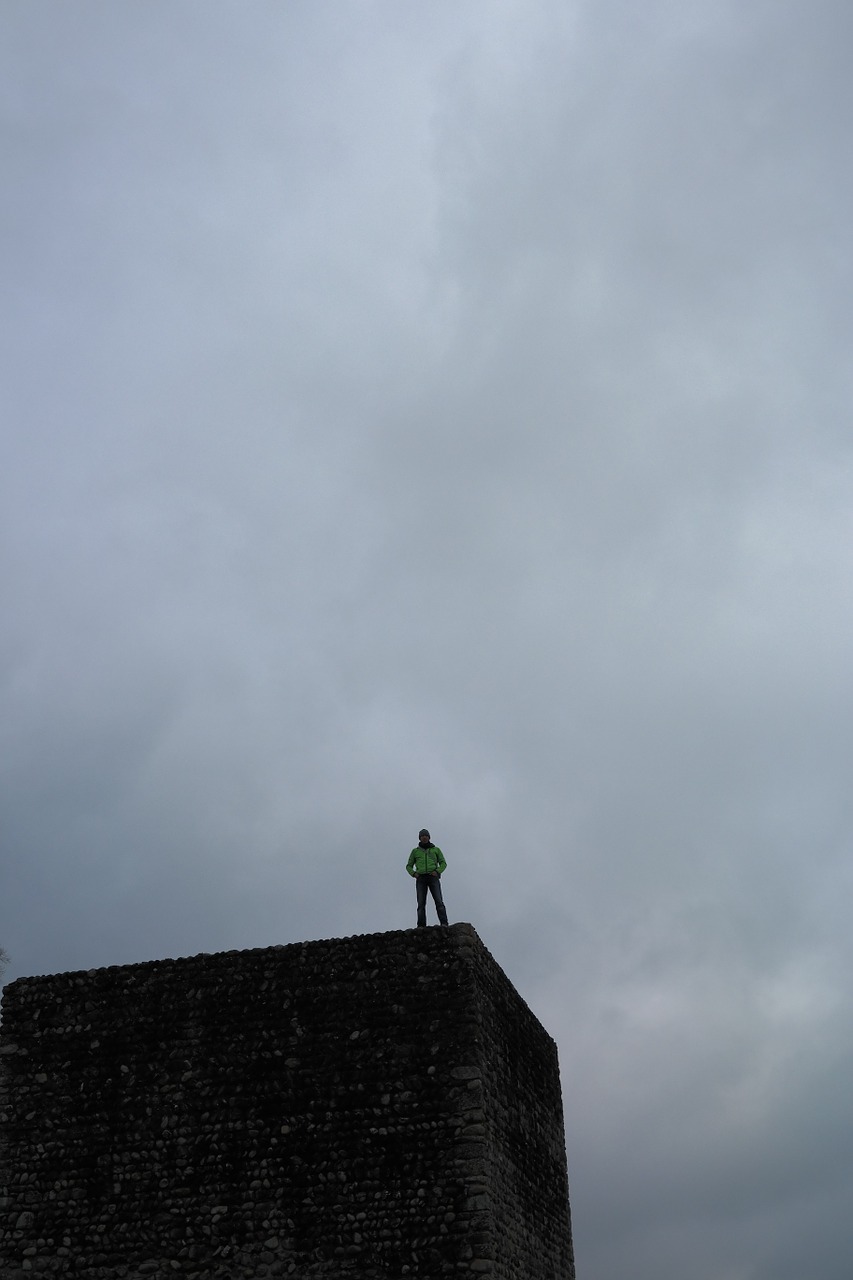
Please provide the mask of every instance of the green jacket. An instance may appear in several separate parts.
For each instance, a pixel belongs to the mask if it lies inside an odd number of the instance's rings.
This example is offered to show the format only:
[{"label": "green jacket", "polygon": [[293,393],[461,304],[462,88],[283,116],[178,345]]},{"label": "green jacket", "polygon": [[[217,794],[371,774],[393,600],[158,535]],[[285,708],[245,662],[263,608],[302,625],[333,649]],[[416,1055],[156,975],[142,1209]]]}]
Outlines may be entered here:
[{"label": "green jacket", "polygon": [[441,849],[431,844],[425,848],[418,845],[410,853],[406,869],[411,876],[419,874],[436,872],[440,875],[446,868],[446,862]]}]

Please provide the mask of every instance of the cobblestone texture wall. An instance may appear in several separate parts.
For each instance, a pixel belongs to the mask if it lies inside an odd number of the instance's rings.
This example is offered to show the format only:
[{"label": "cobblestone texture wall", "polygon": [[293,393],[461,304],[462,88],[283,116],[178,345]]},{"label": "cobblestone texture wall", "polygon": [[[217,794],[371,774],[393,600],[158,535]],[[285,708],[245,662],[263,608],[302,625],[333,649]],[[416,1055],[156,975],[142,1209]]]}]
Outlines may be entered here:
[{"label": "cobblestone texture wall", "polygon": [[461,924],[19,980],[6,988],[0,1043],[0,1277],[68,1275],[86,1280],[186,1277],[237,1280],[278,1275],[329,1280],[493,1275],[496,1280],[572,1280],[572,1259],[561,1100],[555,1047],[469,926]]}]

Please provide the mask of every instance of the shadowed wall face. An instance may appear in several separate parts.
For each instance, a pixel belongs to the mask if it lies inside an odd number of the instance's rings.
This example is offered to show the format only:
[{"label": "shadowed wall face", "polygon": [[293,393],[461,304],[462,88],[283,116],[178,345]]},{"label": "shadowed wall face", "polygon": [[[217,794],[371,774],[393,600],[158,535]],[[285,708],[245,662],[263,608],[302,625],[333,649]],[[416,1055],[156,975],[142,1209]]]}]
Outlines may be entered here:
[{"label": "shadowed wall face", "polygon": [[270,1275],[384,1277],[490,1274],[501,1280],[569,1280],[573,1276],[561,1100],[555,1047],[468,925],[457,925],[21,980],[6,989],[2,1030],[3,1200],[0,1257],[4,1278],[67,1272],[97,1280],[154,1275],[239,1278]]}]

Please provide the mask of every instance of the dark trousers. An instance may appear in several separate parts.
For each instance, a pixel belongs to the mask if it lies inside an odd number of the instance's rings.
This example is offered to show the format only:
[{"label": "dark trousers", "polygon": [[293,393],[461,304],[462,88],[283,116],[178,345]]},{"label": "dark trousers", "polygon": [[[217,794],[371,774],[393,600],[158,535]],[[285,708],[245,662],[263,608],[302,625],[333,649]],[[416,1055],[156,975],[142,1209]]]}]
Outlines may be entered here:
[{"label": "dark trousers", "polygon": [[437,875],[423,874],[417,874],[416,879],[417,903],[417,927],[426,927],[426,910],[427,892],[429,891],[432,895],[440,924],[446,926],[448,922],[446,909],[443,900],[440,880]]}]

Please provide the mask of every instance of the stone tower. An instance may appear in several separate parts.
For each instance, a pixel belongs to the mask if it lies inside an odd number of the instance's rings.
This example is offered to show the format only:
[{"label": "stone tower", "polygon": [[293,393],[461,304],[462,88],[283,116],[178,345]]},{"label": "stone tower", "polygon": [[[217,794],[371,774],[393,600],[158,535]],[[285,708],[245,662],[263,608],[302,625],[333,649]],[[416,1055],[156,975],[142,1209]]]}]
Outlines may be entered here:
[{"label": "stone tower", "polygon": [[2,1142],[0,1273],[5,1280],[65,1274],[87,1280],[152,1277],[242,1280],[271,1276],[336,1280],[401,1280],[405,1277],[489,1276],[499,1280],[570,1280],[574,1277],[560,1086],[555,1046],[468,924],[409,930],[18,980],[6,988],[0,1041]]}]

